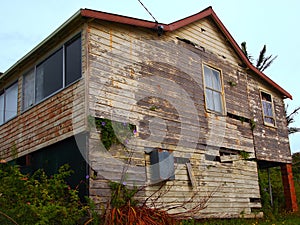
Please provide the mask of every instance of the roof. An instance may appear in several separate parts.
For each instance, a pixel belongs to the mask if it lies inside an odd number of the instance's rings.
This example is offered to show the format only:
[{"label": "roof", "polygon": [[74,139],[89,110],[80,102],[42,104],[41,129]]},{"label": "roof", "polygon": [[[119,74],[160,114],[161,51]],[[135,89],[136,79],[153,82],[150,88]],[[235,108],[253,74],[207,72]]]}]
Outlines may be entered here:
[{"label": "roof", "polygon": [[2,75],[0,75],[0,79],[2,78],[17,66],[17,64],[21,62],[27,58],[52,37],[56,35],[60,31],[68,25],[78,19],[78,17],[84,18],[97,19],[141,27],[153,29],[157,29],[159,26],[163,26],[163,31],[170,32],[207,17],[211,17],[223,34],[227,39],[236,53],[249,69],[259,76],[263,80],[280,92],[284,98],[288,98],[292,99],[291,93],[290,94],[271,79],[252,65],[232,36],[213,10],[211,6],[198,13],[185,18],[174,22],[169,24],[158,23],[150,21],[135,18],[109,13],[88,9],[82,9],[73,16],[47,38],[40,44],[15,64],[7,71]]},{"label": "roof", "polygon": [[227,29],[218,17],[212,8],[213,7],[208,7],[200,12],[180,20],[174,22],[169,24],[158,24],[154,22],[128,17],[122,16],[114,14],[106,13],[88,9],[81,9],[81,16],[92,18],[121,23],[131,25],[148,28],[156,29],[160,25],[164,26],[164,31],[173,31],[180,28],[197,21],[206,17],[211,17],[228,40],[237,54],[245,64],[248,68],[269,84],[276,89],[286,98],[292,99],[291,93],[289,93],[267,76],[256,68],[248,59],[242,51],[238,44],[236,42]]}]

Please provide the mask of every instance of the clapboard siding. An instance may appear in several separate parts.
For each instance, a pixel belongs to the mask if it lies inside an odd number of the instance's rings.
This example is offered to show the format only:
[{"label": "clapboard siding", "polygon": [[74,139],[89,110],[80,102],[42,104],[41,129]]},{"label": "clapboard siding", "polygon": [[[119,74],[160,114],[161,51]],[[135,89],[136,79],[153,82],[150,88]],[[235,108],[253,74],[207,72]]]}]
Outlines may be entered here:
[{"label": "clapboard siding", "polygon": [[[163,190],[169,190],[155,203],[161,206],[186,202],[197,191],[195,202],[199,202],[211,195],[205,209],[191,215],[198,218],[213,217],[237,217],[241,215],[250,216],[253,208],[260,208],[257,162],[263,160],[271,162],[291,163],[291,159],[282,93],[280,93],[245,67],[241,59],[212,17],[206,17],[177,29],[158,35],[156,30],[96,19],[87,20],[89,10],[81,10],[82,14],[75,17],[46,41],[28,57],[21,62],[18,68],[8,72],[10,76],[2,85],[7,86],[18,79],[18,112],[17,117],[0,126],[0,158],[10,160],[27,154],[82,132],[88,135],[87,145],[88,149],[87,161],[90,167],[89,192],[91,198],[95,200],[99,209],[110,199],[109,181],[124,181],[129,185],[147,186],[137,197],[141,202],[159,189],[159,184],[153,184],[149,150],[160,149],[170,150],[174,157],[175,179],[164,182]],[[82,79],[50,96],[26,111],[22,112],[22,75],[54,52],[73,35],[81,32],[82,50]],[[209,65],[221,72],[224,100],[224,111],[222,115],[206,111],[203,78],[203,65]],[[113,144],[108,151],[101,142],[101,132],[92,122],[92,117],[103,118],[135,125],[138,132],[121,144]],[[272,94],[276,119],[276,127],[264,126],[259,92],[261,88]],[[186,208],[191,208],[194,203],[189,203]],[[254,121],[256,125],[254,129],[250,126]],[[182,212],[182,208],[170,212]],[[112,18],[119,17],[112,14]]]},{"label": "clapboard siding", "polygon": [[[256,156],[258,160],[264,160],[274,162],[291,163],[291,154],[289,145],[288,132],[286,124],[283,98],[279,95],[271,88],[263,82],[254,76],[249,76],[248,82],[249,92],[249,102],[254,119],[256,123],[256,126],[253,133],[256,151]],[[261,90],[265,91],[271,94],[273,99],[276,124],[276,127],[272,127],[264,125],[260,95]]]},{"label": "clapboard siding", "polygon": [[[87,68],[86,61],[86,51],[84,46],[86,42],[85,33],[81,26],[71,27],[60,34],[59,39],[55,38],[49,41],[29,57],[19,66],[17,71],[12,71],[12,75],[4,84],[13,82],[14,80],[18,80],[18,112],[16,117],[0,126],[0,158],[8,160],[14,159],[30,153],[53,144],[79,133],[86,131],[86,123],[85,84],[85,72]],[[23,92],[22,94],[23,75],[54,52],[69,40],[80,32],[82,41],[82,64],[83,78],[79,80],[67,87],[48,97],[32,107],[22,112],[22,102]]]},{"label": "clapboard siding", "polygon": [[[77,134],[79,128],[84,126],[85,122],[84,103],[84,94],[80,94],[84,91],[84,80],[80,80],[80,81],[63,90],[37,105],[28,110],[27,110],[12,120],[2,126],[0,132],[0,143],[2,156],[0,157],[7,159],[16,158],[57,142],[71,136],[76,132]],[[12,147],[16,149],[17,155],[13,155]]]},{"label": "clapboard siding", "polygon": [[[90,24],[88,30],[88,60],[89,68],[88,91],[88,99],[89,115],[127,122],[137,125],[139,135],[132,140],[134,148],[126,151],[134,151],[132,158],[132,163],[126,174],[126,182],[133,184],[149,185],[149,155],[145,153],[145,147],[155,148],[156,147],[174,150],[174,157],[186,157],[190,158],[197,187],[191,187],[186,165],[175,163],[175,181],[166,182],[172,186],[168,193],[160,200],[169,204],[176,199],[180,202],[185,201],[192,195],[194,188],[199,189],[199,197],[204,197],[209,192],[216,192],[206,210],[200,212],[199,216],[209,217],[219,212],[223,215],[232,214],[238,215],[242,212],[251,213],[250,198],[259,198],[259,192],[256,162],[246,161],[237,155],[240,150],[250,153],[250,158],[254,158],[254,150],[252,132],[249,123],[224,116],[219,116],[205,111],[203,88],[202,64],[207,63],[222,71],[227,111],[234,115],[250,119],[247,86],[245,72],[238,66],[239,60],[230,48],[227,42],[218,32],[216,27],[210,21],[206,19],[203,23],[199,22],[160,37],[143,29],[134,29],[128,26],[100,21]],[[110,192],[107,183],[107,179],[117,181],[121,179],[125,156],[124,150],[108,151],[100,148],[100,133],[91,130],[89,142],[91,170],[98,173],[90,180],[90,196],[99,203],[103,203],[109,199]],[[219,149],[228,149],[236,154],[235,161],[228,163],[221,163],[218,159],[221,153]],[[206,43],[205,52],[179,40],[175,36],[188,39],[202,46]],[[145,191],[146,195],[153,193],[158,186],[148,186]],[[199,31],[201,26],[208,32],[205,37],[201,37]],[[229,86],[230,81],[237,83],[234,87]],[[208,153],[212,157],[212,161],[205,158]]]},{"label": "clapboard siding", "polygon": [[187,39],[198,45],[203,47],[209,51],[215,52],[218,56],[222,58],[226,58],[226,60],[230,61],[238,66],[239,59],[222,33],[212,20],[209,18],[205,18],[201,20],[188,25],[173,32],[169,35],[175,36],[173,35],[183,38]]}]

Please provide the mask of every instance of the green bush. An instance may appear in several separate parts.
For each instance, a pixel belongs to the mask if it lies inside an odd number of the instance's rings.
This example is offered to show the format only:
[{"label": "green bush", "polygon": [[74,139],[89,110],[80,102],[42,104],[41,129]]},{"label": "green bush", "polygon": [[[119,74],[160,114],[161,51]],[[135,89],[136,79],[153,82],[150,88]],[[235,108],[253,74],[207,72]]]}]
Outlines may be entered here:
[{"label": "green bush", "polygon": [[65,181],[65,179],[71,175],[71,171],[69,170],[69,166],[65,165],[59,169],[59,173],[49,177],[41,170],[36,171],[32,176],[23,175],[17,166],[13,166],[6,163],[0,163],[0,224],[37,224],[41,225],[58,224],[78,224],[81,219],[87,216],[88,208],[89,207],[81,205],[77,190],[71,189]]}]

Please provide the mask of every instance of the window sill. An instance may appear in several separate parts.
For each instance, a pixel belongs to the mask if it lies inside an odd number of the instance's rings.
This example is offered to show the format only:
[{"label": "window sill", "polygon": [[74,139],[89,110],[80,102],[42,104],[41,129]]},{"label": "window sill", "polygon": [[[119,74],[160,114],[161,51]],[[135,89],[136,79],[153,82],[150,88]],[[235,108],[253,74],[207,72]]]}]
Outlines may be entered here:
[{"label": "window sill", "polygon": [[205,109],[206,113],[212,114],[220,117],[227,117],[227,113],[225,112],[221,113],[219,112],[206,109],[206,111]]},{"label": "window sill", "polygon": [[31,106],[30,106],[27,108],[21,111],[21,115],[26,112],[37,106],[45,101],[49,99],[60,92],[79,82],[84,79],[82,76],[81,78],[75,81],[60,89],[56,91],[50,95],[46,97],[38,102],[37,102]]},{"label": "window sill", "polygon": [[14,119],[18,117],[18,115],[15,115],[15,116],[4,122],[5,123],[0,124],[0,127],[8,123]]},{"label": "window sill", "polygon": [[264,122],[264,126],[271,128],[277,129],[278,127],[275,125]]}]

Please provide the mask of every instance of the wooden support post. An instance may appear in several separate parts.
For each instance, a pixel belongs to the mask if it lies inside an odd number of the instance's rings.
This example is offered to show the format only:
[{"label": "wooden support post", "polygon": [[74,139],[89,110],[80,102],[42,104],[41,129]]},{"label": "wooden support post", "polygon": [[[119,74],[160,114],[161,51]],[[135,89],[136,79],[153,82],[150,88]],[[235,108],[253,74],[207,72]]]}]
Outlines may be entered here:
[{"label": "wooden support post", "polygon": [[270,173],[270,168],[267,169],[268,173],[268,185],[269,189],[270,201],[271,206],[273,209],[273,199],[272,186],[270,176],[271,178]]},{"label": "wooden support post", "polygon": [[297,203],[295,190],[294,185],[292,170],[292,165],[290,164],[285,164],[281,165],[281,172],[282,180],[284,188],[284,192],[286,205],[286,209],[289,211],[294,212],[298,211],[298,207]]}]

